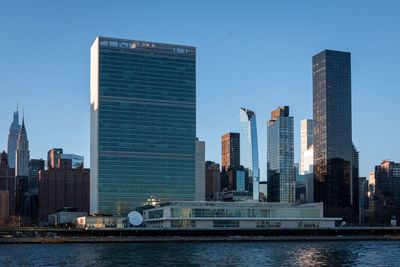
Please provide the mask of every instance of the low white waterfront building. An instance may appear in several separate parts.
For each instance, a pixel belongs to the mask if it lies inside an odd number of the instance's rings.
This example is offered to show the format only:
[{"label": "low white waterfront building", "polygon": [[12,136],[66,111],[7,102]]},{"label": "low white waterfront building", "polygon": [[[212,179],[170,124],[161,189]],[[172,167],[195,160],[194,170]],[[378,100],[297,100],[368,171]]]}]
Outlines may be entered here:
[{"label": "low white waterfront building", "polygon": [[76,228],[98,229],[101,228],[126,228],[130,226],[128,217],[124,216],[114,216],[96,215],[92,215],[90,216],[86,216],[80,217],[76,219]]},{"label": "low white waterfront building", "polygon": [[314,203],[299,205],[287,203],[245,202],[218,202],[196,201],[177,201],[161,203],[156,207],[143,210],[144,226],[152,228],[197,228],[208,229],[225,227],[236,228],[306,228],[310,227],[323,228],[330,228],[335,227],[335,222],[343,220],[340,218],[323,218],[323,203]]}]

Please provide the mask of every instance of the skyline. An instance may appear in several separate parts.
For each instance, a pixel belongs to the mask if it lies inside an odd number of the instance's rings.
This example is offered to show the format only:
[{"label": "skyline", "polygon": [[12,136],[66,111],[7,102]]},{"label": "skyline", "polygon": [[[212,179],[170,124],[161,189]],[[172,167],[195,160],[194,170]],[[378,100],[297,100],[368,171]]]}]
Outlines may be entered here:
[{"label": "skyline", "polygon": [[[161,27],[150,18],[156,18],[160,21],[169,17],[174,8],[163,3],[167,16],[145,4],[125,4],[120,9],[104,3],[100,16],[111,12],[113,16],[103,22],[89,12],[90,4],[82,5],[82,9],[78,10],[50,2],[45,8],[29,3],[21,10],[15,5],[2,4],[0,20],[5,30],[5,41],[0,44],[0,90],[3,102],[0,106],[0,149],[7,151],[7,137],[17,101],[25,108],[25,121],[30,143],[31,158],[46,158],[47,151],[55,147],[61,147],[68,153],[84,155],[86,168],[90,166],[89,97],[89,63],[90,46],[97,35],[149,41],[197,46],[197,136],[206,142],[206,160],[221,162],[221,136],[229,132],[239,132],[239,108],[243,106],[256,112],[258,119],[258,134],[261,180],[266,180],[265,162],[266,124],[270,110],[283,105],[290,106],[294,118],[295,162],[300,163],[300,120],[312,118],[312,56],[325,49],[330,49],[350,52],[352,56],[353,140],[360,153],[360,176],[368,176],[369,172],[384,159],[400,162],[396,134],[400,129],[396,117],[400,111],[395,101],[400,95],[396,87],[399,82],[397,62],[400,58],[397,48],[400,43],[397,33],[400,20],[395,13],[397,3],[383,7],[369,3],[359,6],[354,2],[348,5],[349,10],[340,10],[340,5],[326,4],[304,5],[294,4],[280,18],[274,12],[283,9],[283,5],[259,4],[258,8],[231,4],[225,14],[223,2],[214,5],[207,21],[201,13],[207,10],[205,6],[193,3],[185,7],[178,5],[179,20],[167,20]],[[326,10],[327,21],[321,21],[317,11]],[[369,10],[375,10],[376,17],[362,17]],[[64,19],[77,11],[74,22]],[[315,19],[305,19],[315,11]],[[338,20],[335,15],[338,11],[343,12]],[[182,14],[193,9],[196,13]],[[230,103],[223,99],[228,94]],[[330,17],[336,23],[328,24]],[[326,33],[317,31],[328,28]],[[30,20],[37,14],[37,20]],[[84,19],[86,25],[79,25]],[[355,16],[356,9],[361,14]],[[58,12],[57,7],[65,9]],[[182,24],[177,21],[189,21]]]}]

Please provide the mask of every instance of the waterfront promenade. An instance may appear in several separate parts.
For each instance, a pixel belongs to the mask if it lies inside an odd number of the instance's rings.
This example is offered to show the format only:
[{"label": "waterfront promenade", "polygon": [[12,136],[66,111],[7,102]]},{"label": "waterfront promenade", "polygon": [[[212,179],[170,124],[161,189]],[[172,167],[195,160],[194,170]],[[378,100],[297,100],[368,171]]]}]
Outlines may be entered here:
[{"label": "waterfront promenade", "polygon": [[79,229],[57,228],[4,228],[0,229],[1,236],[0,243],[94,243],[123,242],[234,242],[297,241],[334,241],[357,240],[400,240],[400,227],[340,227],[336,228],[282,229],[229,229],[225,228],[221,229],[154,229],[140,228],[118,229]]}]

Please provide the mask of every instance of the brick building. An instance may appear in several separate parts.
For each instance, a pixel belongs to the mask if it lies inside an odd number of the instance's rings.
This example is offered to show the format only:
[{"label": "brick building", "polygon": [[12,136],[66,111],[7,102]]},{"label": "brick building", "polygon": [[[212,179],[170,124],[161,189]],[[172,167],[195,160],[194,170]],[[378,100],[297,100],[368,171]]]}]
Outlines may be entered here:
[{"label": "brick building", "polygon": [[10,168],[8,162],[8,155],[3,150],[3,153],[1,153],[0,162],[0,191],[4,191],[9,193],[3,193],[2,198],[3,199],[5,198],[3,197],[8,197],[8,203],[3,203],[1,204],[3,208],[7,205],[9,210],[8,211],[3,213],[7,215],[7,217],[15,214],[16,205],[15,194],[15,170],[14,168]]},{"label": "brick building", "polygon": [[49,167],[48,170],[39,170],[39,221],[43,222],[48,220],[48,215],[52,214],[66,207],[76,208],[76,211],[89,212],[90,169],[86,169],[82,166],[78,168],[72,168],[72,159],[59,159],[59,164],[56,165],[55,168]]}]

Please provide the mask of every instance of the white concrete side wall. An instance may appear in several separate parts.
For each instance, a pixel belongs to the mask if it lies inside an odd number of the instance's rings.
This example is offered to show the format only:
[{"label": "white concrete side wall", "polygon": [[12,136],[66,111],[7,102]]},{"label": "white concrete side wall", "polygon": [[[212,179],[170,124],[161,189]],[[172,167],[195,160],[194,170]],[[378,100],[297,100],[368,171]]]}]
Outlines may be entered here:
[{"label": "white concrete side wall", "polygon": [[205,142],[203,141],[196,140],[196,200],[199,201],[205,201]]},{"label": "white concrete side wall", "polygon": [[195,226],[197,228],[213,228],[213,221],[196,221]]},{"label": "white concrete side wall", "polygon": [[97,37],[91,48],[90,63],[90,102],[91,108],[90,117],[90,214],[99,213],[98,200],[98,92],[98,83],[99,53],[99,37]]},{"label": "white concrete side wall", "polygon": [[239,227],[242,228],[256,228],[256,221],[239,221]]},{"label": "white concrete side wall", "polygon": [[299,222],[300,221],[282,221],[281,224],[281,228],[298,228]]},{"label": "white concrete side wall", "polygon": [[319,227],[322,228],[331,228],[335,227],[335,221],[320,221]]}]

